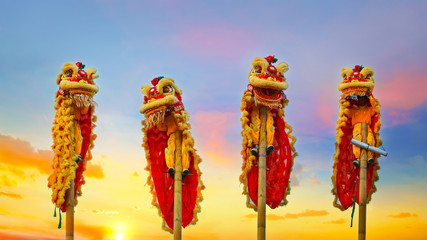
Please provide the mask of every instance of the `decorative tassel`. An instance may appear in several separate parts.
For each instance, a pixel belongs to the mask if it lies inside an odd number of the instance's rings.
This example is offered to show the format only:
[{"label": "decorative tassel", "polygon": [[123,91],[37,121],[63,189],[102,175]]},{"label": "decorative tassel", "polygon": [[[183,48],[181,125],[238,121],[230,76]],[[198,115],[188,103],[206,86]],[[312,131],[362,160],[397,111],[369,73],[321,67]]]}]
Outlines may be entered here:
[{"label": "decorative tassel", "polygon": [[62,217],[61,210],[59,207],[59,220],[58,229],[61,229],[62,223]]},{"label": "decorative tassel", "polygon": [[355,181],[355,188],[354,201],[352,209],[351,219],[351,223],[350,227],[352,227],[353,223],[353,217],[355,209],[356,200],[357,186],[357,181]]},{"label": "decorative tassel", "polygon": [[56,206],[54,209],[54,213],[53,217],[56,217]]}]

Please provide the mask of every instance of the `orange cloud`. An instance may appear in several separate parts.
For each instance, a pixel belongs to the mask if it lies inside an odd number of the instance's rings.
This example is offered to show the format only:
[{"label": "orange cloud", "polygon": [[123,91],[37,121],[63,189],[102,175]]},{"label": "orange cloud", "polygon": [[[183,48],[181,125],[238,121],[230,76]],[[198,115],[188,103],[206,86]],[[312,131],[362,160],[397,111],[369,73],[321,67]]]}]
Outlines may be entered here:
[{"label": "orange cloud", "polygon": [[314,172],[308,180],[310,186],[318,185],[322,183],[317,179],[317,177],[316,172],[315,174]]},{"label": "orange cloud", "polygon": [[266,216],[267,220],[275,221],[276,220],[282,220],[286,218],[283,216],[278,215],[274,214],[267,214]]},{"label": "orange cloud", "polygon": [[7,186],[5,187],[17,186],[17,184],[16,180],[15,180],[11,178],[7,175],[3,175],[1,176],[0,177],[0,186]]},{"label": "orange cloud", "polygon": [[[283,216],[278,215],[274,214],[267,214],[266,217],[268,220],[274,221],[277,220],[282,220],[286,218]],[[243,216],[243,218],[246,220],[258,218],[256,217],[259,215],[255,214],[248,214]]]},{"label": "orange cloud", "polygon": [[302,217],[310,217],[325,216],[329,214],[326,210],[308,210],[308,209],[303,212],[295,214],[289,213],[285,215],[285,218],[296,219]]},{"label": "orange cloud", "polygon": [[195,139],[196,145],[199,149],[205,156],[209,156],[209,161],[214,162],[219,165],[228,165],[230,157],[226,157],[232,152],[240,152],[235,150],[236,147],[240,147],[240,144],[233,143],[227,140],[226,136],[229,131],[235,127],[232,121],[236,113],[211,111],[200,111],[193,115],[192,119],[194,132],[193,136],[197,135],[197,139]]},{"label": "orange cloud", "polygon": [[326,224],[330,224],[328,223],[333,224],[344,224],[346,222],[345,219],[341,218],[337,220],[327,221],[329,222],[323,222]]},{"label": "orange cloud", "polygon": [[15,167],[23,169],[30,169],[34,168],[38,169],[41,173],[46,174],[50,174],[51,172],[50,162],[53,156],[53,152],[49,150],[37,150],[32,147],[29,142],[15,138],[11,136],[1,135],[0,133],[0,159],[2,159],[2,163],[10,167]]},{"label": "orange cloud", "polygon": [[0,192],[0,196],[4,196],[17,199],[22,199],[22,196],[20,194],[12,193]]},{"label": "orange cloud", "polygon": [[89,161],[87,165],[87,167],[85,173],[84,172],[85,177],[94,178],[96,178],[101,179],[105,177],[104,174],[103,170],[100,164],[92,163],[92,161]]},{"label": "orange cloud", "polygon": [[418,66],[410,69],[399,69],[394,72],[390,72],[389,75],[381,76],[381,80],[377,80],[378,89],[375,89],[373,93],[384,107],[391,108],[408,110],[416,107],[427,100],[427,95],[425,91],[427,88],[427,71],[422,67]]},{"label": "orange cloud", "polygon": [[87,237],[91,240],[94,240],[103,239],[108,236],[110,236],[113,232],[112,228],[101,226],[86,225],[81,223],[79,223],[75,225],[75,231]]},{"label": "orange cloud", "polygon": [[247,219],[250,219],[257,218],[257,214],[249,214],[242,216]]},{"label": "orange cloud", "polygon": [[[22,179],[24,179],[29,176],[22,170],[29,169],[37,169],[42,174],[49,175],[52,171],[51,164],[53,156],[53,152],[50,150],[40,150],[36,149],[27,141],[21,140],[13,137],[0,134],[0,156],[1,162],[0,167],[0,171],[5,172],[9,171],[13,176]],[[104,178],[104,173],[101,165],[93,163],[89,160],[85,175],[86,177],[99,178],[99,179]],[[16,186],[17,184],[15,180],[6,175],[2,175],[0,178],[0,185],[7,186]]]},{"label": "orange cloud", "polygon": [[418,217],[418,215],[416,214],[412,214],[408,212],[401,212],[401,213],[393,215],[393,214],[388,215],[388,217],[395,218],[405,218]]}]

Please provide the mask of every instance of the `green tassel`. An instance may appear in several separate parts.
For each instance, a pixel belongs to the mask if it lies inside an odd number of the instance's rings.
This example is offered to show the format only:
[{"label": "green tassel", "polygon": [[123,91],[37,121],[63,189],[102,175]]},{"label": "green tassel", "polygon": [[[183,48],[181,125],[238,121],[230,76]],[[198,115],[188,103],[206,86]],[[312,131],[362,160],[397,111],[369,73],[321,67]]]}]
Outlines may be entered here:
[{"label": "green tassel", "polygon": [[54,213],[53,217],[56,217],[56,206],[54,209]]},{"label": "green tassel", "polygon": [[352,227],[353,223],[353,217],[355,209],[356,200],[357,186],[357,181],[355,181],[355,189],[354,200],[352,212],[351,217],[351,223],[350,227]]},{"label": "green tassel", "polygon": [[58,229],[61,229],[62,223],[62,218],[61,209],[59,209],[59,220]]}]

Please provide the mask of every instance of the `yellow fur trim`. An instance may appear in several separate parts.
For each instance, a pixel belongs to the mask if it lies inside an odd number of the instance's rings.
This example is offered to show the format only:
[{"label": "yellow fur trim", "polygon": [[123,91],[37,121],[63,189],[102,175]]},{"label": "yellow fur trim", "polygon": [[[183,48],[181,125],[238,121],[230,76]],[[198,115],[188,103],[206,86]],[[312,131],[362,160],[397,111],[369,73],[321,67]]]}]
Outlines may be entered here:
[{"label": "yellow fur trim", "polygon": [[168,95],[163,98],[159,99],[156,99],[155,101],[144,104],[140,107],[140,113],[141,113],[145,114],[148,110],[153,109],[159,108],[159,107],[172,104],[174,103],[176,98],[175,97],[174,95]]},{"label": "yellow fur trim", "polygon": [[[333,170],[333,174],[331,178],[333,184],[333,188],[331,192],[334,196],[334,200],[333,205],[343,211],[345,210],[338,202],[338,196],[336,183],[337,173],[338,157],[340,153],[339,145],[341,144],[344,133],[342,128],[346,126],[346,123],[349,118],[350,107],[350,103],[345,99],[339,99],[339,118],[337,121],[337,128],[335,148],[335,153],[333,156],[334,161]],[[380,105],[378,100],[374,99],[372,102],[375,109],[375,113],[374,117],[379,117],[377,122],[372,130],[376,138],[376,147],[382,146],[382,142],[379,137],[379,131],[381,127],[380,116]],[[369,203],[371,199],[372,195],[376,190],[375,182],[379,179],[377,171],[380,169],[378,162],[379,155],[374,155],[374,163],[373,168],[372,185],[367,197],[367,203]]]},{"label": "yellow fur trim", "polygon": [[148,85],[146,84],[141,87],[141,91],[143,95],[148,97],[149,95],[149,90],[152,88]]},{"label": "yellow fur trim", "polygon": [[93,85],[85,83],[75,82],[68,81],[63,79],[60,83],[60,87],[66,90],[72,91],[74,90],[77,92],[83,92],[92,96],[96,93],[97,93],[99,89],[97,85]]},{"label": "yellow fur trim", "polygon": [[339,84],[338,89],[340,91],[342,91],[348,88],[359,87],[365,87],[369,89],[373,89],[375,84],[372,82],[361,82],[355,81],[357,82],[341,83]]},{"label": "yellow fur trim", "polygon": [[373,69],[370,67],[365,67],[359,72],[367,79],[368,79],[372,77],[373,77],[374,73]]},{"label": "yellow fur trim", "polygon": [[257,67],[261,67],[262,70],[266,70],[269,64],[267,60],[265,58],[259,57],[257,57],[253,60],[252,64],[253,68]]},{"label": "yellow fur trim", "polygon": [[[75,163],[76,151],[76,140],[74,135],[75,129],[73,104],[74,104],[73,100],[60,95],[59,95],[55,102],[55,107],[56,113],[52,129],[53,143],[52,148],[54,152],[53,164],[52,165],[54,172],[48,177],[48,185],[52,190],[52,201],[59,209],[65,201],[65,193],[70,187],[71,181],[73,181],[75,177],[75,172],[78,165]],[[86,168],[87,161],[92,160],[91,150],[93,147],[93,141],[96,137],[96,135],[92,133],[90,141],[89,148],[83,163],[83,167]],[[76,206],[78,202],[77,197],[82,195],[81,186],[78,186],[76,190],[75,201],[74,203]],[[96,118],[93,114],[93,108],[91,114],[92,123],[91,128],[92,130],[97,125],[93,124],[96,120]]]},{"label": "yellow fur trim", "polygon": [[[182,145],[186,147],[185,151],[191,152],[194,159],[193,164],[198,176],[198,182],[196,204],[193,213],[193,221],[188,225],[194,225],[198,220],[197,214],[201,211],[200,202],[204,199],[201,192],[205,187],[201,179],[201,172],[199,166],[202,160],[197,154],[194,148],[194,140],[191,135],[190,130],[191,126],[188,122],[189,118],[188,114],[185,110],[180,113],[182,114],[174,113],[175,121],[178,127],[178,130],[182,131],[182,138],[183,140]],[[156,207],[159,215],[163,219],[162,225],[162,229],[171,233],[173,233],[172,229],[167,226],[165,222],[164,218],[157,200],[154,183],[152,179],[151,168],[151,159],[148,144],[147,130],[144,126],[141,131],[144,133],[143,142],[142,146],[143,146],[145,150],[145,154],[147,161],[147,166],[144,168],[150,173],[147,179],[147,183],[150,187],[150,191],[152,195],[152,205]],[[142,121],[143,126],[145,121]]]},{"label": "yellow fur trim", "polygon": [[75,64],[71,63],[65,63],[62,68],[61,71],[62,69],[62,74],[64,74],[69,70],[71,69],[73,73],[73,75],[74,77],[77,72],[78,72],[78,68]]},{"label": "yellow fur trim", "polygon": [[90,68],[86,71],[88,79],[88,80],[92,80],[98,78],[99,76],[100,75],[96,74],[97,70],[96,69],[92,67],[93,68]]},{"label": "yellow fur trim", "polygon": [[[246,109],[248,104],[252,101],[253,94],[246,90],[241,100],[242,105],[241,105],[240,109],[242,113],[241,120],[243,129],[241,133],[242,137],[243,137],[241,154],[243,158],[242,173],[239,178],[240,181],[243,185],[243,190],[242,194],[246,196],[246,204],[248,208],[251,208],[257,211],[257,206],[251,203],[250,198],[248,192],[248,182],[247,175],[256,160],[256,156],[252,155],[251,150],[248,146],[252,146],[255,141],[251,133],[251,128],[250,123],[249,114]],[[298,155],[295,150],[294,145],[296,141],[295,137],[291,135],[292,131],[293,131],[291,126],[285,122],[285,131],[290,141],[290,145],[292,153],[291,164],[293,167],[294,158]],[[284,99],[278,111],[278,115],[280,118],[284,118],[284,109],[290,100]],[[278,206],[285,206],[288,202],[286,198],[290,191],[290,181],[288,181],[287,189],[281,202]]]},{"label": "yellow fur trim", "polygon": [[288,84],[286,81],[280,82],[279,82],[275,80],[268,80],[259,78],[256,76],[250,76],[249,79],[249,83],[253,85],[254,86],[264,88],[268,88],[281,90],[285,90],[288,88]]},{"label": "yellow fur trim", "polygon": [[350,77],[352,75],[353,71],[352,69],[348,67],[344,67],[341,71],[341,75],[343,79],[346,78]]},{"label": "yellow fur trim", "polygon": [[284,73],[288,71],[289,70],[289,66],[286,62],[282,62],[278,64],[276,68],[279,72]]},{"label": "yellow fur trim", "polygon": [[[162,78],[158,83],[156,87],[160,94],[163,94],[163,88],[166,86],[170,85],[176,90],[174,91],[181,95],[182,95],[182,91],[176,86],[174,80],[170,78]],[[147,94],[146,96],[148,96]]]}]

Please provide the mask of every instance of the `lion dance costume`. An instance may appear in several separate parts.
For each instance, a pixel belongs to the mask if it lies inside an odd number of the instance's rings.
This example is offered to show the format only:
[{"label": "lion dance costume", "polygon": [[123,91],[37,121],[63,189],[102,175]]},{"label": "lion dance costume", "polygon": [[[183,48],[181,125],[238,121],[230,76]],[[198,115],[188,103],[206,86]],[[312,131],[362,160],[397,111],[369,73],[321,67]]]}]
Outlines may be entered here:
[{"label": "lion dance costume", "polygon": [[289,179],[293,164],[293,159],[297,154],[294,148],[294,144],[296,140],[291,134],[292,130],[291,126],[284,121],[284,109],[289,101],[283,91],[287,89],[288,85],[283,74],[289,69],[288,64],[284,62],[279,63],[276,68],[273,64],[278,60],[271,56],[264,58],[258,57],[253,60],[252,65],[253,66],[249,74],[249,84],[241,100],[242,104],[240,109],[242,112],[241,122],[242,122],[243,149],[241,153],[243,157],[242,173],[239,180],[244,184],[244,189],[243,194],[247,195],[247,206],[257,211],[258,193],[258,148],[260,137],[260,107],[264,106],[268,107],[266,125],[267,150],[266,195],[266,204],[273,209],[279,206],[283,206],[287,204],[286,196],[290,193]]},{"label": "lion dance costume", "polygon": [[52,166],[54,171],[48,178],[48,187],[52,189],[52,201],[62,212],[66,212],[66,205],[65,196],[66,192],[70,187],[71,181],[74,181],[74,204],[77,205],[77,197],[82,195],[81,187],[85,182],[83,175],[88,161],[92,159],[91,150],[94,146],[93,142],[97,136],[92,132],[95,126],[96,118],[94,114],[94,104],[93,97],[98,91],[98,87],[93,80],[99,77],[95,68],[89,68],[86,72],[84,69],[85,65],[80,62],[75,64],[69,63],[63,64],[62,71],[57,78],[57,83],[59,87],[55,97],[55,104],[54,108],[56,112],[52,128],[54,157]]},{"label": "lion dance costume", "polygon": [[190,132],[189,116],[183,106],[181,97],[182,92],[175,84],[174,80],[170,78],[158,77],[151,81],[153,86],[143,85],[141,89],[144,96],[143,104],[140,108],[140,112],[145,115],[146,119],[142,122],[143,126],[142,130],[144,133],[143,144],[147,161],[147,165],[145,169],[150,172],[147,182],[153,195],[152,204],[157,207],[159,215],[163,218],[162,228],[172,233],[173,227],[174,191],[175,155],[175,147],[176,131],[182,131],[182,166],[183,170],[182,181],[182,226],[185,227],[190,224],[195,224],[198,220],[197,213],[201,211],[199,202],[203,200],[201,192],[205,187],[200,177],[201,173],[199,167],[201,160],[194,148],[194,141]]},{"label": "lion dance costume", "polygon": [[[334,206],[342,210],[345,210],[353,205],[354,201],[359,202],[359,188],[355,189],[359,184],[359,168],[360,148],[349,144],[352,138],[362,142],[361,126],[362,122],[366,122],[368,127],[367,143],[372,146],[378,147],[382,145],[379,135],[379,131],[381,126],[380,119],[380,105],[378,100],[374,98],[372,92],[375,86],[374,73],[373,68],[356,65],[354,69],[346,67],[342,69],[341,73],[343,80],[338,86],[338,90],[342,92],[339,102],[339,118],[337,122],[336,149],[334,156],[334,160],[332,181],[334,186],[331,192],[335,195]],[[378,180],[377,170],[379,169],[377,158],[380,156],[371,151],[368,151],[367,188],[367,204],[371,200],[371,196],[376,190],[374,182]]]}]

